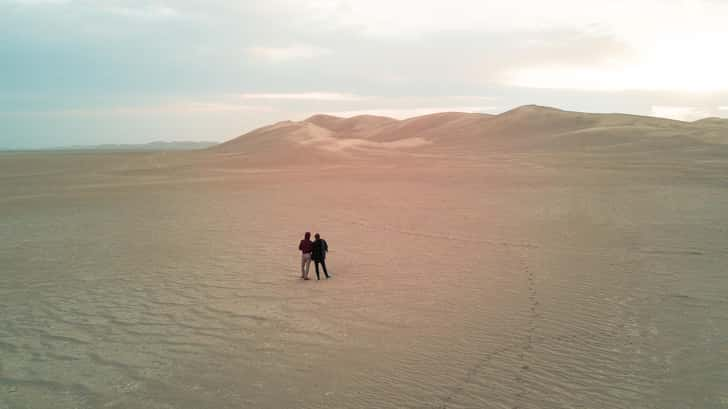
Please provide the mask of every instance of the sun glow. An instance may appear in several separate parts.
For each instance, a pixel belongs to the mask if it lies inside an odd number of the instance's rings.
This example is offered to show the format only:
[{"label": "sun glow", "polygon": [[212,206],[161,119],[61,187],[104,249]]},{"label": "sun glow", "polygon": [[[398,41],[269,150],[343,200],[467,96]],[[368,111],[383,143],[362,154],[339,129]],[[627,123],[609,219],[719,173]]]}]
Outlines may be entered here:
[{"label": "sun glow", "polygon": [[688,35],[664,36],[652,42],[638,45],[640,57],[626,61],[611,61],[600,65],[590,66],[578,66],[556,65],[529,67],[513,71],[508,74],[506,81],[512,85],[539,88],[555,88],[610,91],[633,90],[668,91],[707,93],[728,90],[728,54],[722,53],[721,49],[728,43],[728,33],[714,33],[692,33]]}]

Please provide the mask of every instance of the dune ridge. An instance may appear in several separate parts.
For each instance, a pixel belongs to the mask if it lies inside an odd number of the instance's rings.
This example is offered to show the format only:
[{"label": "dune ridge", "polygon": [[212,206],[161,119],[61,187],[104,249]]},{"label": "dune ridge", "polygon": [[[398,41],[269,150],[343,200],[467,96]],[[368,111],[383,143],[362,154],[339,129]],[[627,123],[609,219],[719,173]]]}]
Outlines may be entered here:
[{"label": "dune ridge", "polygon": [[584,151],[598,151],[603,149],[641,151],[692,149],[713,145],[728,145],[728,119],[708,118],[692,122],[645,116],[611,113],[604,114],[576,112],[535,105],[527,105],[496,115],[476,113],[443,112],[399,120],[382,116],[364,115],[347,118],[318,114],[301,121],[284,121],[254,130],[210,149],[215,152],[263,155],[267,153],[281,157],[305,151],[309,154],[342,153],[400,151],[436,151],[440,149],[457,149],[465,152],[537,150]]}]

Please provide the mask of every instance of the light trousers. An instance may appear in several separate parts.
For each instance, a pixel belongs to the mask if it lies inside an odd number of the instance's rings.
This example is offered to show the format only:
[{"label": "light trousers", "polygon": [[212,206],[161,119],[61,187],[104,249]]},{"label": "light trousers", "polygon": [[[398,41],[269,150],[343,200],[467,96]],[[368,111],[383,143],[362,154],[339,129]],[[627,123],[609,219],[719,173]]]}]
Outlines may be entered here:
[{"label": "light trousers", "polygon": [[308,278],[309,270],[310,265],[312,260],[311,255],[311,253],[302,253],[302,257],[301,268],[302,278]]}]

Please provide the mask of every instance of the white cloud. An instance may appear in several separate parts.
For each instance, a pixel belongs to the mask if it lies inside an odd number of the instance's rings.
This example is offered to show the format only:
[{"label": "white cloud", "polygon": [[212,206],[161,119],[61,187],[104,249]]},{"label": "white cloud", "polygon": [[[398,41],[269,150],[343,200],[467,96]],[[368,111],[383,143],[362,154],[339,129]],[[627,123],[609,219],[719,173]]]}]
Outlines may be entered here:
[{"label": "white cloud", "polygon": [[248,54],[257,59],[258,59],[270,62],[285,62],[295,60],[310,59],[324,55],[329,54],[331,51],[325,48],[308,45],[294,45],[287,47],[251,47],[247,49]]},{"label": "white cloud", "polygon": [[137,8],[127,7],[109,7],[107,10],[109,13],[133,19],[144,20],[162,20],[177,19],[182,17],[182,14],[176,9],[165,6],[150,6]]},{"label": "white cloud", "polygon": [[[5,0],[12,4],[31,5],[35,5],[56,4],[65,4],[70,3],[71,0]],[[4,3],[0,0],[0,4]]]},{"label": "white cloud", "polygon": [[658,42],[636,50],[634,56],[628,59],[591,64],[573,65],[556,64],[538,65],[515,69],[506,75],[505,82],[509,85],[538,88],[593,90],[617,91],[624,90],[673,91],[701,93],[707,93],[728,90],[728,55],[715,51],[722,48],[728,41],[728,30],[724,32],[679,32],[664,35]]},{"label": "white cloud", "polygon": [[170,112],[210,113],[231,112],[273,112],[274,108],[269,106],[253,105],[244,105],[226,102],[193,102],[189,103],[183,103],[169,106]]},{"label": "white cloud", "polygon": [[728,7],[715,1],[707,0],[676,1],[666,0],[612,0],[608,2],[600,0],[552,0],[548,2],[528,0],[451,0],[446,2],[434,0],[289,0],[285,3],[309,12],[302,15],[332,24],[360,30],[367,34],[389,36],[406,36],[414,34],[448,31],[535,31],[560,27],[588,27],[601,26],[618,31],[632,30],[647,31],[657,26],[671,28],[694,24],[703,26],[708,22],[716,27],[724,26],[724,20],[714,12],[725,12]]},{"label": "white cloud", "polygon": [[[438,0],[345,0],[333,1],[289,0],[308,10],[312,19],[374,37],[397,38],[424,36],[443,38],[444,33],[473,33],[473,36],[501,33],[514,39],[514,47],[524,41],[518,34],[525,34],[536,40],[545,33],[556,32],[590,33],[613,39],[631,52],[621,55],[617,50],[605,52],[605,59],[593,58],[574,62],[584,51],[568,47],[574,40],[567,37],[560,43],[567,47],[563,55],[553,55],[554,50],[537,45],[528,49],[535,58],[525,58],[511,65],[517,68],[497,78],[495,82],[510,85],[540,88],[591,90],[641,90],[709,93],[728,89],[728,54],[720,52],[728,42],[728,2],[709,0],[610,0],[554,0],[547,2],[528,0],[452,0],[445,2]],[[454,40],[450,47],[457,49],[469,46],[460,40]],[[492,56],[493,60],[504,61],[504,50]],[[493,71],[481,74],[487,82],[494,79]],[[603,50],[603,44],[594,43],[592,49]]]},{"label": "white cloud", "polygon": [[424,115],[443,112],[489,113],[494,113],[498,107],[486,106],[446,106],[444,107],[420,107],[410,108],[380,109],[367,109],[359,110],[337,111],[326,112],[326,114],[342,117],[351,117],[361,115],[372,115],[389,117],[399,119],[404,119]]},{"label": "white cloud", "polygon": [[321,92],[307,92],[305,93],[249,93],[238,95],[243,99],[283,100],[299,100],[322,101],[360,101],[368,99],[370,98],[353,94],[343,93]]},{"label": "white cloud", "polygon": [[696,107],[682,106],[652,106],[652,115],[657,117],[673,119],[683,121],[693,121],[712,116],[709,112],[700,109]]},{"label": "white cloud", "polygon": [[246,113],[268,113],[276,111],[273,107],[265,105],[245,105],[228,102],[184,101],[177,102],[140,106],[124,106],[95,108],[79,108],[37,111],[12,111],[0,112],[1,115],[18,116],[67,116],[72,117],[77,116],[81,117],[88,116],[130,116],[163,115],[205,114],[216,113],[237,112]]}]

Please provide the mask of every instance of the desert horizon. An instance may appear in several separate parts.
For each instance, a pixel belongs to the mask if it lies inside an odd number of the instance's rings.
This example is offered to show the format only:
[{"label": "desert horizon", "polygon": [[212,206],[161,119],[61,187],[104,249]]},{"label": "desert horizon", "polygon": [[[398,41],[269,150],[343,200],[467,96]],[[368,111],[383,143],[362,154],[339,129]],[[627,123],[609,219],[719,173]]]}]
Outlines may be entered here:
[{"label": "desert horizon", "polygon": [[[525,104],[497,113],[451,111],[433,112],[400,119],[384,115],[366,113],[362,114],[345,115],[324,113],[315,113],[302,120],[295,120],[287,119],[255,128],[242,135],[250,134],[272,126],[297,122],[319,124],[340,120],[347,120],[351,122],[362,122],[359,126],[366,125],[367,120],[379,126],[387,122],[412,122],[429,118],[456,115],[484,118],[489,118],[515,114],[522,111],[560,112],[564,114],[572,114],[589,115],[595,118],[614,118],[621,117],[623,121],[638,120],[649,122],[662,121],[666,124],[691,124],[697,126],[710,127],[712,131],[721,130],[728,125],[728,119],[714,116],[707,116],[690,120],[682,120],[652,115],[641,115],[615,112],[599,113],[572,111],[554,107],[535,104]],[[44,148],[30,149],[19,148],[8,151],[40,150],[44,151],[84,149],[111,150],[194,150],[211,148],[219,144],[225,144],[238,137],[215,142],[198,140],[192,141],[160,140],[137,144],[112,143],[97,145],[82,145],[56,146]]]}]

